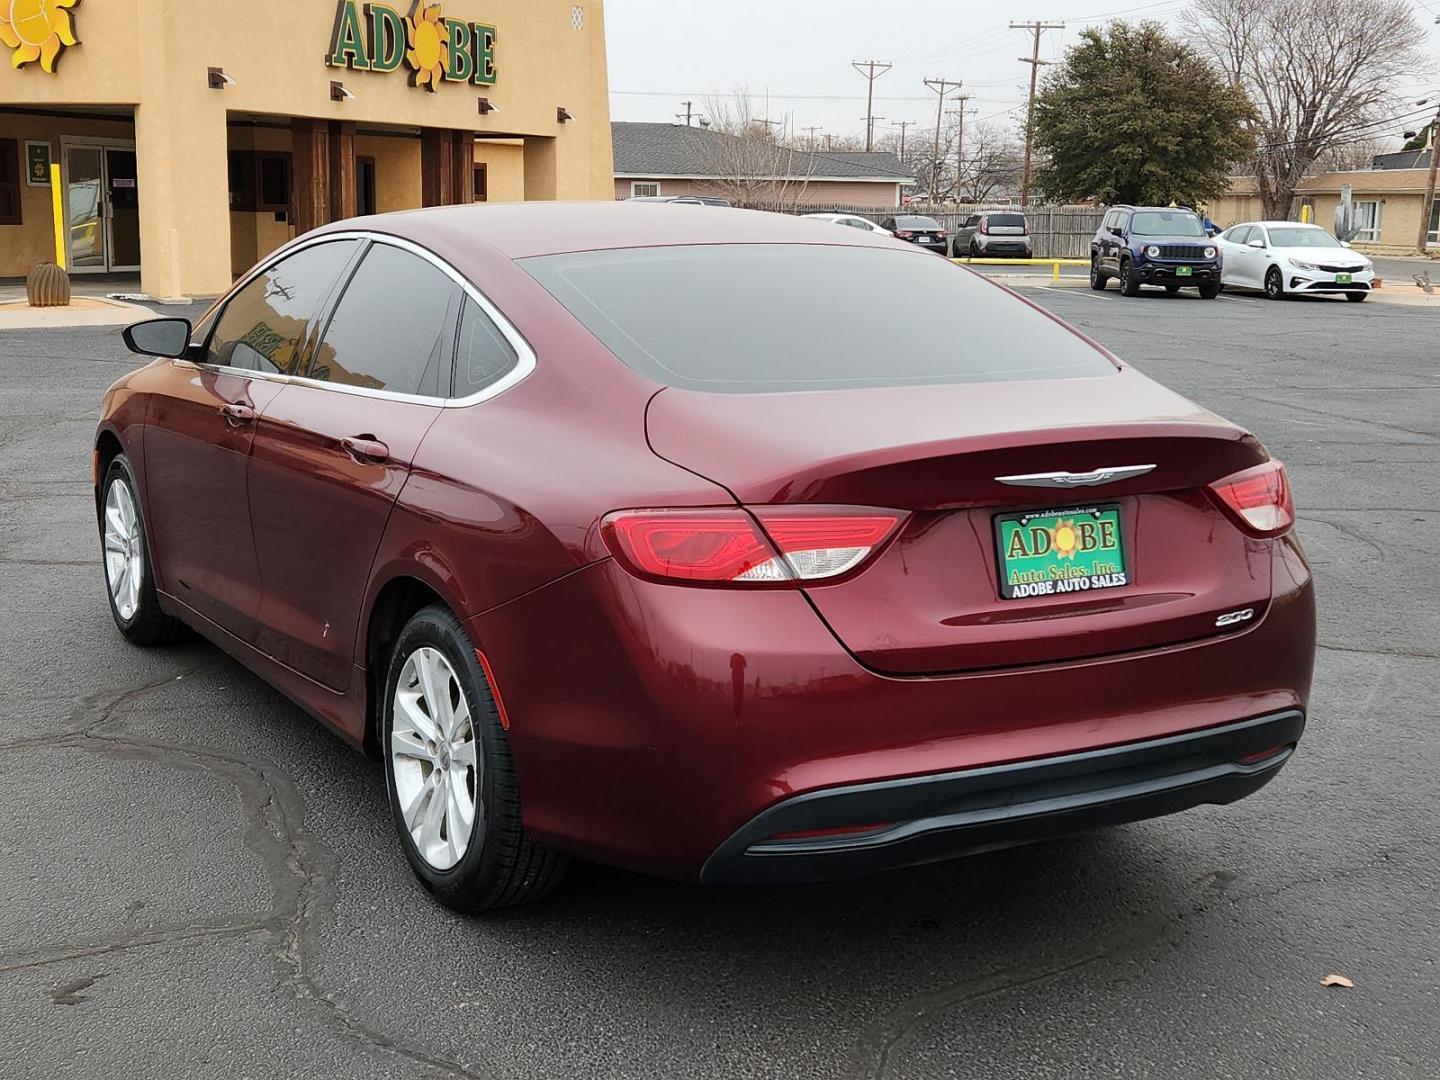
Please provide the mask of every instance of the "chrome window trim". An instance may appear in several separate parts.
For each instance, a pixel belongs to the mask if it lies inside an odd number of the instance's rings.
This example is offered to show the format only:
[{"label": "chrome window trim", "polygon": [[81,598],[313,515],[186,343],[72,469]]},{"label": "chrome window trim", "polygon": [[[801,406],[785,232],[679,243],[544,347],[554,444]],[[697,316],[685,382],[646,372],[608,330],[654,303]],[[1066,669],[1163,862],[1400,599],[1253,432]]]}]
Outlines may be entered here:
[{"label": "chrome window trim", "polygon": [[388,234],[362,230],[349,230],[320,234],[286,246],[274,253],[274,257],[253,267],[226,295],[217,324],[230,300],[259,276],[284,259],[305,249],[331,241],[360,240],[400,248],[429,262],[457,284],[468,298],[475,302],[498,329],[517,354],[517,361],[506,373],[481,390],[461,398],[431,396],[353,386],[301,376],[267,372],[194,361],[174,361],[173,364],[285,384],[292,383],[359,396],[452,408],[465,408],[492,399],[524,380],[537,366],[535,354],[513,323],[459,271],[439,256],[413,241]]}]

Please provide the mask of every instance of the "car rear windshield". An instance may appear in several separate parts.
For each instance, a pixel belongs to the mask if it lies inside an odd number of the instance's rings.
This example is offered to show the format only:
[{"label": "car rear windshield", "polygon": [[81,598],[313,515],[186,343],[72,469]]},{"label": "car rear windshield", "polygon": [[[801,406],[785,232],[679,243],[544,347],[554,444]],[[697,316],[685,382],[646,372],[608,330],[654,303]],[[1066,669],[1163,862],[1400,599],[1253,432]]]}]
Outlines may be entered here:
[{"label": "car rear windshield", "polygon": [[626,365],[665,385],[727,394],[1105,376],[1117,370],[1105,355],[1060,324],[979,276],[924,252],[811,244],[681,246],[608,250],[533,257],[519,263]]},{"label": "car rear windshield", "polygon": [[1026,227],[1026,221],[1022,214],[991,214],[986,216],[990,227]]},{"label": "car rear windshield", "polygon": [[1133,233],[1150,236],[1202,237],[1206,235],[1199,219],[1191,211],[1142,211],[1134,213],[1130,228]]},{"label": "car rear windshield", "polygon": [[899,216],[894,219],[898,228],[914,230],[937,230],[941,228],[940,224],[935,218],[920,216]]},{"label": "car rear windshield", "polygon": [[1283,247],[1337,248],[1341,245],[1332,235],[1320,228],[1300,228],[1270,227],[1268,231],[1272,247]]}]

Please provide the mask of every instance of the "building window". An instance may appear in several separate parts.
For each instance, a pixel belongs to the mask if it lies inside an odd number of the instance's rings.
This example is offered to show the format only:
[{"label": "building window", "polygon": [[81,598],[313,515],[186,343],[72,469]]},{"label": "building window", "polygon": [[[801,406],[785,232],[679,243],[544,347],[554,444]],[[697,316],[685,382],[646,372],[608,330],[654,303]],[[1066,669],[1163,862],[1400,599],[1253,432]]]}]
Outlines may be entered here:
[{"label": "building window", "polygon": [[484,164],[478,164],[474,166],[473,179],[474,188],[473,193],[473,201],[478,202],[488,201],[488,166]]},{"label": "building window", "polygon": [[1440,199],[1436,199],[1432,204],[1429,225],[1428,242],[1432,244],[1440,244]]},{"label": "building window", "polygon": [[1357,200],[1354,204],[1354,223],[1356,231],[1354,241],[1364,243],[1375,243],[1379,241],[1381,222],[1381,202],[1376,200]]},{"label": "building window", "polygon": [[21,181],[19,161],[18,144],[16,140],[0,140],[0,225],[21,225]]},{"label": "building window", "polygon": [[661,194],[660,182],[647,182],[634,181],[631,186],[631,197],[655,197]]},{"label": "building window", "polygon": [[290,152],[242,151],[231,151],[229,156],[230,202],[232,211],[289,213],[292,188],[292,158]]}]

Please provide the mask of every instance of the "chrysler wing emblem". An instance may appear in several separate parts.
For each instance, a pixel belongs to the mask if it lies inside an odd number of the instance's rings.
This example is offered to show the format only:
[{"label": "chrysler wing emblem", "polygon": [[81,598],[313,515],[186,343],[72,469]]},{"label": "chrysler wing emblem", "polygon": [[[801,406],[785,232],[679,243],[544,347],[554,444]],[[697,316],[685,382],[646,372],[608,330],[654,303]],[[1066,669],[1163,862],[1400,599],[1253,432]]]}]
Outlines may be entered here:
[{"label": "chrysler wing emblem", "polygon": [[1056,472],[999,476],[995,478],[998,482],[1012,486],[1058,488],[1071,488],[1102,485],[1147,474],[1156,468],[1154,464],[1103,467],[1086,472],[1060,471]]}]

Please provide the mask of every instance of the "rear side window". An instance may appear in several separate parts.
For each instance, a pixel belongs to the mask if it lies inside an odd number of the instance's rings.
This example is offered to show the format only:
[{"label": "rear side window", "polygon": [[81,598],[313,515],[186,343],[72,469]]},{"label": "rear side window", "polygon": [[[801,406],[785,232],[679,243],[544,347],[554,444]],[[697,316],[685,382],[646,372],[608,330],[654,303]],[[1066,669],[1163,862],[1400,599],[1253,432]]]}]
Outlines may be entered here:
[{"label": "rear side window", "polygon": [[359,241],[344,240],[314,245],[287,257],[262,272],[230,299],[216,324],[207,346],[206,363],[266,373],[296,374],[308,324],[330,294],[340,274],[355,253]]},{"label": "rear side window", "polygon": [[516,365],[518,356],[514,348],[480,306],[467,297],[464,301],[453,381],[453,397],[462,398],[477,393],[494,382]]},{"label": "rear side window", "polygon": [[410,252],[378,242],[369,249],[343,293],[311,365],[309,377],[342,385],[433,397],[445,397],[460,289],[456,282],[430,262]]},{"label": "rear side window", "polygon": [[574,253],[522,259],[520,264],[624,363],[659,383],[688,389],[743,393],[1101,376],[1116,370],[1104,355],[1057,322],[982,278],[922,251],[791,244],[683,246]]}]

